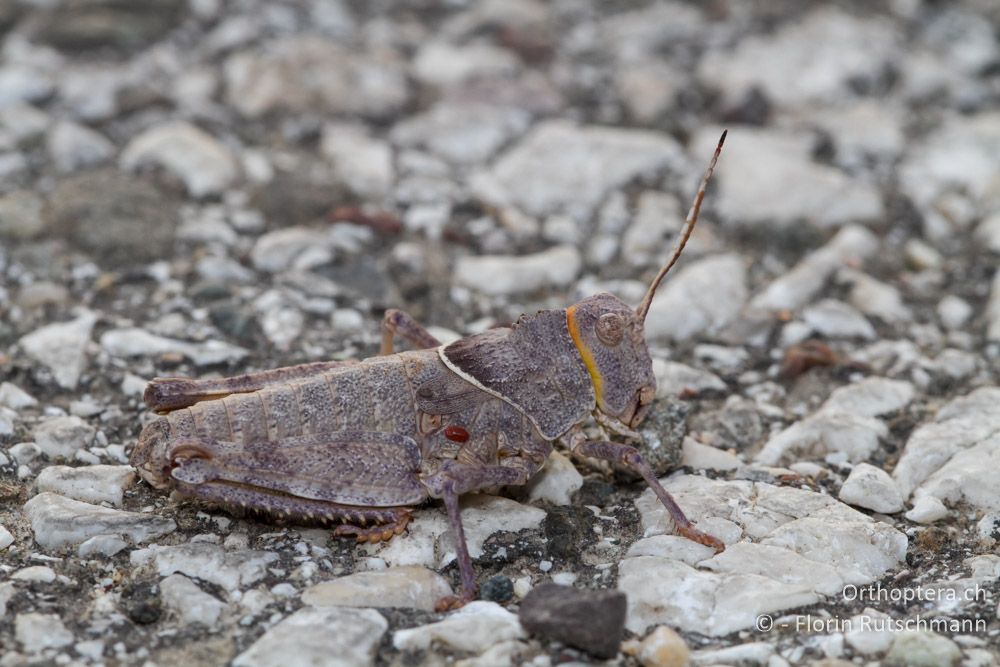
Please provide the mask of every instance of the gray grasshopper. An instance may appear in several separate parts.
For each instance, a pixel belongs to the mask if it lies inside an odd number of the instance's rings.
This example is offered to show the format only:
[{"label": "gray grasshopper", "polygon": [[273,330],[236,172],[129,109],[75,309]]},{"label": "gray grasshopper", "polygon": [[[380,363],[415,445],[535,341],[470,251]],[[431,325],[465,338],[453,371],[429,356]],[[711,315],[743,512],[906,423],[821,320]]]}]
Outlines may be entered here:
[{"label": "gray grasshopper", "polygon": [[[654,279],[637,310],[608,293],[589,297],[563,310],[548,310],[522,316],[509,328],[493,329],[444,346],[407,314],[391,309],[384,317],[381,356],[358,361],[313,363],[215,380],[153,378],[143,395],[148,408],[162,415],[144,427],[129,461],[151,486],[238,511],[251,510],[293,522],[336,523],[333,533],[375,543],[404,532],[414,507],[430,499],[443,499],[455,541],[461,581],[461,595],[440,601],[441,610],[473,600],[478,586],[464,536],[458,501],[460,494],[525,483],[542,467],[557,440],[575,454],[624,465],[643,477],[672,516],[679,534],[722,551],[723,543],[693,526],[634,447],[609,440],[588,440],[581,427],[592,416],[603,429],[638,441],[636,430],[654,400],[656,384],[644,335],[644,320],[658,285],[680,255],[692,231],[725,137],[723,133],[669,260]],[[392,353],[395,335],[404,337],[416,350]]]}]

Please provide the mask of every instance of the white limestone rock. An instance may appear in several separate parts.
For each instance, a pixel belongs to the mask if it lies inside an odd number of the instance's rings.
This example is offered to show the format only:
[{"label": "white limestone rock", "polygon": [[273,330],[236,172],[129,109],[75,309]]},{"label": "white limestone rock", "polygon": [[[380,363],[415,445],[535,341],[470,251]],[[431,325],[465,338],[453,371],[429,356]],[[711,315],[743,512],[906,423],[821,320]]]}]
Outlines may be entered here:
[{"label": "white limestone rock", "polygon": [[[812,133],[786,130],[741,128],[726,145],[724,159],[720,160],[717,168],[718,192],[713,194],[712,205],[722,219],[742,224],[772,224],[790,226],[804,219],[822,228],[838,227],[846,224],[880,219],[884,210],[881,194],[875,184],[851,177],[837,168],[816,162],[812,156],[815,140]],[[696,155],[710,156],[723,130],[719,126],[698,130],[691,144],[691,152]]]},{"label": "white limestone rock", "polygon": [[888,160],[895,159],[905,147],[905,111],[900,105],[894,104],[885,99],[860,98],[853,100],[839,100],[837,105],[810,106],[801,110],[793,110],[782,116],[784,123],[799,127],[820,128],[830,136],[836,148],[835,163],[850,168],[864,167],[869,159]]},{"label": "white limestone rock", "polygon": [[13,536],[7,528],[1,525],[0,526],[0,551],[5,549],[14,543],[15,540]]},{"label": "white limestone rock", "polygon": [[701,335],[715,335],[737,318],[746,301],[748,294],[745,262],[740,256],[733,254],[724,254],[704,258],[683,267],[660,287],[650,307],[645,323],[647,339],[666,338],[682,341]]},{"label": "white limestone rock", "polygon": [[[371,553],[378,556],[391,566],[408,565],[421,565],[438,571],[456,558],[454,543],[443,509],[429,508],[415,511],[414,518],[408,527],[406,539],[398,539],[368,547]],[[544,510],[522,504],[504,497],[485,495],[468,495],[461,499],[461,514],[470,556],[474,559],[482,555],[484,542],[496,532],[505,531],[515,532],[528,528],[537,528],[546,515]]]},{"label": "white limestone rock", "polygon": [[692,437],[685,437],[682,444],[682,452],[681,465],[698,469],[725,471],[738,469],[741,465],[740,458],[728,451],[700,443]]},{"label": "white limestone rock", "polygon": [[417,52],[412,64],[413,75],[423,83],[442,88],[452,87],[474,78],[498,77],[515,73],[519,66],[519,60],[512,52],[487,42],[476,41],[458,46],[442,40],[428,40]]},{"label": "white limestone rock", "polygon": [[856,310],[843,302],[832,299],[825,299],[813,305],[806,307],[803,312],[803,318],[806,324],[826,338],[853,338],[872,339],[876,337],[875,329],[867,319]]},{"label": "white limestone rock", "polygon": [[621,246],[621,259],[632,266],[641,267],[656,264],[662,261],[669,251],[668,239],[679,231],[683,223],[686,212],[681,210],[681,205],[675,196],[660,191],[650,190],[642,193],[639,198],[634,218],[622,237]]},{"label": "white limestone rock", "polygon": [[667,558],[685,563],[693,567],[702,561],[706,561],[715,555],[714,549],[677,535],[657,534],[647,537],[643,537],[630,545],[626,553],[626,558],[649,556]]},{"label": "white limestone rock", "polygon": [[861,463],[854,467],[841,488],[838,496],[841,501],[851,505],[889,514],[900,512],[903,508],[903,498],[896,484],[888,473],[879,468],[866,463]]},{"label": "white limestone rock", "polygon": [[481,653],[496,643],[514,639],[523,639],[527,636],[516,615],[494,602],[486,601],[474,601],[452,613],[445,619],[436,623],[397,631],[393,635],[393,645],[400,651],[425,650],[436,644],[452,650]]},{"label": "white limestone rock", "polygon": [[332,162],[336,177],[355,192],[369,198],[379,198],[385,196],[391,188],[394,177],[393,155],[392,148],[385,141],[371,137],[363,125],[344,124],[329,124],[324,127],[321,143],[321,151]]},{"label": "white limestone rock", "polygon": [[806,418],[792,424],[769,440],[755,458],[757,462],[767,465],[776,465],[792,452],[808,456],[823,456],[832,452],[844,453],[852,463],[864,461],[874,452],[880,439],[888,436],[888,427],[876,417],[898,411],[910,403],[914,395],[914,388],[910,383],[874,377],[836,389],[820,409]]},{"label": "white limestone rock", "polygon": [[936,470],[922,482],[915,492],[935,497],[944,502],[953,504],[964,503],[985,511],[1000,511],[1000,490],[996,483],[996,472],[1000,463],[1000,432],[987,439],[955,453],[946,463]]},{"label": "white limestone rock", "polygon": [[425,149],[452,164],[463,165],[482,163],[491,158],[497,151],[527,130],[532,118],[526,110],[471,102],[459,103],[444,101],[425,112],[402,120],[394,126],[391,135],[392,140],[397,146]]},{"label": "white limestone rock", "polygon": [[904,515],[907,520],[920,524],[930,524],[950,516],[950,511],[939,498],[929,495],[922,495],[914,498],[913,503],[913,507],[908,511]]},{"label": "white limestone rock", "polygon": [[226,552],[220,545],[204,542],[193,542],[175,546],[152,546],[140,551],[134,551],[131,555],[133,563],[137,565],[150,562],[159,575],[164,577],[176,573],[215,584],[228,591],[234,591],[250,586],[263,578],[267,573],[267,567],[279,557],[272,552],[245,549]]},{"label": "white limestone rock", "polygon": [[898,289],[894,286],[877,280],[859,271],[846,269],[840,271],[838,275],[838,281],[850,284],[849,300],[852,305],[868,316],[877,318],[889,323],[903,323],[913,321],[912,311],[906,306]]},{"label": "white limestone rock", "polygon": [[110,158],[115,149],[113,144],[102,134],[85,126],[68,121],[59,121],[50,129],[47,139],[47,149],[50,157],[60,171],[68,172],[101,163]]},{"label": "white limestone rock", "polygon": [[958,453],[976,448],[976,453],[971,457],[965,456],[945,475],[937,476],[934,486],[938,493],[930,493],[942,499],[950,496],[946,479],[968,464],[975,465],[975,459],[981,456],[983,465],[988,465],[989,457],[995,455],[1000,434],[1000,387],[982,387],[952,401],[940,409],[933,420],[918,427],[910,436],[892,474],[905,498],[909,498],[914,491],[949,462]]},{"label": "white limestone rock", "polygon": [[981,243],[989,250],[995,253],[1000,253],[1000,213],[995,213],[985,218],[979,225],[976,230],[975,235],[976,240]]},{"label": "white limestone rock", "polygon": [[862,655],[873,655],[883,653],[889,649],[895,637],[895,633],[890,629],[893,620],[889,615],[871,608],[865,608],[863,613],[851,617],[849,628],[844,634],[845,642],[855,651]]},{"label": "white limestone rock", "polygon": [[190,195],[197,198],[220,194],[235,182],[239,174],[238,163],[230,150],[206,132],[186,122],[178,121],[156,126],[147,130],[132,140],[121,155],[122,168],[135,170],[151,164],[165,169],[184,183]]},{"label": "white limestone rock", "polygon": [[329,664],[335,656],[337,666],[352,667],[366,667],[374,664],[376,651],[388,627],[388,622],[376,610],[341,608],[316,609],[307,607],[294,613],[270,629],[246,650],[233,660],[233,667],[312,667]]},{"label": "white limestone rock", "polygon": [[[728,550],[691,565],[680,559],[669,548],[655,556],[657,547],[645,539],[640,556],[631,551],[619,567],[619,587],[629,595],[628,629],[638,632],[653,624],[666,624],[683,630],[718,636],[753,626],[757,615],[815,603],[824,595],[837,595],[845,583],[864,584],[881,578],[905,557],[907,537],[886,524],[879,523],[822,493],[746,481],[710,480],[693,476],[678,476],[661,480],[698,527],[711,532],[715,525],[731,524],[741,533],[727,538]],[[671,532],[667,512],[649,490],[636,501],[646,534]]]},{"label": "white limestone rock", "polygon": [[731,50],[714,49],[707,52],[698,67],[698,78],[707,85],[719,91],[731,103],[737,102],[754,88],[760,88],[767,97],[782,107],[799,107],[814,103],[840,103],[853,97],[850,86],[857,79],[870,79],[877,71],[891,63],[903,35],[887,20],[872,16],[859,17],[832,6],[821,6],[798,19],[784,22],[775,33],[748,35]]},{"label": "white limestone rock", "polygon": [[726,390],[727,386],[723,380],[713,373],[677,362],[663,360],[658,358],[653,358],[653,369],[657,385],[657,398],[677,396],[690,392],[721,392]]},{"label": "white limestone rock", "polygon": [[19,613],[14,620],[15,637],[27,653],[35,654],[49,648],[63,648],[73,643],[74,639],[73,633],[66,628],[59,616],[53,614],[31,613]]},{"label": "white limestone rock", "polygon": [[16,385],[9,382],[2,382],[0,385],[0,406],[6,407],[15,410],[19,410],[37,405],[38,401],[32,396]]},{"label": "white limestone rock", "polygon": [[886,663],[904,665],[911,667],[948,667],[957,664],[962,657],[962,651],[951,639],[928,630],[907,630],[897,635],[885,659]]},{"label": "white limestone rock", "polygon": [[995,274],[993,280],[989,299],[986,308],[987,338],[991,341],[1000,342],[1000,269]]},{"label": "white limestone rock", "polygon": [[[977,524],[977,532],[981,540],[988,544],[994,544],[1000,540],[1000,512],[987,513]],[[0,545],[3,542],[1,534],[0,536]],[[996,576],[1000,576],[999,571]]]},{"label": "white limestone rock", "polygon": [[156,335],[139,328],[123,328],[109,330],[102,335],[100,342],[102,347],[107,353],[117,357],[155,356],[170,353],[180,353],[197,365],[212,365],[241,360],[249,353],[243,348],[213,339],[200,342],[193,342],[174,339]]},{"label": "white limestone rock", "polygon": [[916,393],[912,383],[873,376],[851,384],[840,387],[833,391],[823,406],[823,410],[836,411],[866,417],[876,417],[895,413],[909,405]]},{"label": "white limestone rock", "polygon": [[224,65],[228,102],[247,118],[258,118],[272,112],[319,113],[336,116],[349,115],[362,115],[373,118],[394,117],[408,101],[409,95],[405,69],[399,56],[390,48],[362,52],[352,51],[318,34],[294,34],[264,43],[230,57]]},{"label": "white limestone rock", "polygon": [[756,462],[766,465],[776,465],[787,457],[793,455],[797,457],[822,457],[831,452],[838,452],[846,455],[849,461],[856,462],[866,460],[878,448],[879,440],[888,436],[888,427],[878,419],[835,411],[821,410],[795,423],[771,437],[755,458]]},{"label": "white limestone rock", "polygon": [[90,446],[96,434],[96,429],[81,418],[74,416],[61,416],[47,419],[36,426],[31,433],[35,443],[43,454],[51,458],[59,457],[72,458],[78,450],[86,448]]},{"label": "white limestone rock", "polygon": [[32,582],[51,583],[56,580],[56,575],[54,570],[47,566],[28,566],[13,572],[10,576],[11,580]]},{"label": "white limestone rock", "polygon": [[72,321],[46,325],[22,337],[19,342],[22,349],[32,358],[50,369],[58,385],[65,389],[75,389],[87,364],[87,348],[93,327],[97,320],[97,315],[86,310]]},{"label": "white limestone rock", "polygon": [[277,273],[294,269],[305,270],[326,264],[334,258],[335,250],[329,242],[329,237],[322,230],[298,226],[294,226],[272,231],[262,235],[257,239],[251,252],[251,259],[256,269],[273,273]]},{"label": "white limestone rock", "polygon": [[453,594],[450,584],[441,575],[424,567],[416,566],[402,566],[379,571],[358,572],[314,585],[302,592],[302,600],[305,604],[316,607],[356,607],[409,608],[433,611],[438,600]]},{"label": "white limestone rock", "polygon": [[937,313],[942,325],[951,330],[958,330],[962,328],[974,314],[974,309],[967,301],[956,296],[950,294],[943,297],[938,304],[937,309]]},{"label": "white limestone rock", "polygon": [[707,559],[702,563],[703,567],[716,572],[760,575],[793,586],[801,586],[822,595],[831,596],[841,593],[844,586],[844,578],[833,564],[817,562],[788,549],[767,544],[747,542],[738,542],[731,545],[723,552]]},{"label": "white limestone rock", "polygon": [[862,263],[876,254],[880,245],[878,238],[864,227],[850,225],[844,227],[823,247],[810,253],[790,271],[776,279],[751,300],[750,307],[768,310],[793,310],[803,306],[822,290],[831,276],[841,267]]},{"label": "white limestone rock", "polygon": [[80,543],[78,547],[77,552],[81,559],[85,559],[94,558],[98,556],[109,558],[129,547],[128,543],[118,535],[96,535]]},{"label": "white limestone rock", "polygon": [[1000,162],[1000,112],[991,111],[971,115],[955,114],[947,116],[940,126],[922,141],[913,143],[899,170],[900,189],[927,215],[940,215],[934,208],[935,204],[951,194],[958,193],[968,196],[975,205],[985,211],[997,210],[1000,199],[995,184]]},{"label": "white limestone rock", "polygon": [[17,596],[17,588],[13,582],[6,581],[0,584],[0,615],[6,616],[8,603]]},{"label": "white limestone rock", "polygon": [[549,456],[542,470],[533,477],[526,486],[529,500],[533,502],[542,501],[558,506],[571,504],[573,494],[582,487],[583,477],[566,455],[554,450]]},{"label": "white limestone rock", "polygon": [[619,566],[619,588],[628,595],[628,612],[626,627],[633,632],[642,633],[650,626],[664,624],[686,631],[718,636],[753,626],[757,616],[766,612],[814,604],[821,598],[807,587],[787,585],[764,576],[744,574],[721,575],[698,570],[679,561],[659,557],[641,556],[623,560]]},{"label": "white limestone rock", "polygon": [[500,295],[532,292],[540,289],[567,286],[576,278],[582,266],[580,254],[575,246],[561,245],[534,254],[518,256],[463,256],[458,259],[454,272],[454,283],[490,295]]},{"label": "white limestone rock", "polygon": [[181,574],[172,574],[161,581],[159,585],[161,598],[165,606],[179,621],[185,625],[197,624],[210,628],[216,627],[228,607],[224,602],[205,592],[193,581]]},{"label": "white limestone rock", "polygon": [[134,543],[140,543],[154,539],[174,531],[177,525],[171,520],[154,515],[123,511],[89,504],[44,491],[33,497],[24,506],[24,511],[32,526],[36,542],[44,549],[58,549],[65,546],[78,544],[96,535],[112,534],[125,536]]},{"label": "white limestone rock", "polygon": [[761,641],[762,642],[752,642],[719,648],[707,648],[693,652],[691,659],[691,664],[696,667],[719,665],[770,665],[775,657],[776,650],[773,644]]},{"label": "white limestone rock", "polygon": [[652,174],[672,165],[677,166],[685,162],[680,145],[668,135],[654,132],[594,126],[579,126],[564,120],[551,120],[536,125],[520,142],[503,154],[490,170],[473,177],[473,189],[488,202],[499,207],[512,206],[539,218],[562,212],[579,221],[586,221],[609,193],[639,176]]},{"label": "white limestone rock", "polygon": [[116,466],[110,465],[93,465],[80,467],[58,466],[49,466],[43,469],[37,478],[37,487],[39,492],[51,492],[87,503],[96,504],[105,502],[117,507],[121,507],[124,490],[133,484],[136,476],[133,467],[125,465]]}]

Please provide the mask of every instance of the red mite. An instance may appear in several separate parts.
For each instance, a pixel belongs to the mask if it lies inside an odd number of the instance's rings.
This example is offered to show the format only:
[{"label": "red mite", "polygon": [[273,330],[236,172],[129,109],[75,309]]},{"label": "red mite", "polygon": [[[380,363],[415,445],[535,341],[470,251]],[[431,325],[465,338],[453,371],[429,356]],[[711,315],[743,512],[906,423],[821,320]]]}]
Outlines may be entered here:
[{"label": "red mite", "polygon": [[469,441],[470,435],[469,433],[465,428],[451,424],[444,429],[444,434],[446,438],[452,441],[462,443]]}]

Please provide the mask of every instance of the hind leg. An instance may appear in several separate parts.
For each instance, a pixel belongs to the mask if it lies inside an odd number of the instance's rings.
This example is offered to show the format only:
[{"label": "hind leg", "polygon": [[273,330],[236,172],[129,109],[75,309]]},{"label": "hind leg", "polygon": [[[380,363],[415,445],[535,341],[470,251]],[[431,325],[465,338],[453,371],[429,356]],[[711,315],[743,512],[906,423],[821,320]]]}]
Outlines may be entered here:
[{"label": "hind leg", "polygon": [[382,339],[380,355],[384,356],[392,354],[394,350],[394,339],[397,334],[406,340],[417,349],[425,349],[439,347],[442,343],[426,330],[427,329],[406,312],[394,309],[386,310],[382,325]]},{"label": "hind leg", "polygon": [[233,394],[255,392],[267,386],[284,384],[297,380],[308,378],[338,368],[357,363],[353,361],[326,361],[256,372],[227,378],[197,380],[177,377],[155,378],[149,382],[144,392],[144,401],[149,409],[159,414],[163,414],[193,405],[199,402],[218,399]]}]

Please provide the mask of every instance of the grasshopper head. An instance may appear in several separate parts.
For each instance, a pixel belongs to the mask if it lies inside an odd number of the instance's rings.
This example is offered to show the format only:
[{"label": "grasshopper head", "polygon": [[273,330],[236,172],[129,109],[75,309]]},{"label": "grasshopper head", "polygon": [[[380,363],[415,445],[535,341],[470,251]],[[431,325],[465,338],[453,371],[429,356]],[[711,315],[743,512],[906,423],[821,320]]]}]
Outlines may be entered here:
[{"label": "grasshopper head", "polygon": [[706,171],[671,256],[651,283],[641,304],[634,310],[617,297],[606,293],[590,297],[566,309],[570,333],[591,376],[599,410],[632,428],[641,423],[655,397],[656,383],[652,368],[652,363],[644,337],[644,320],[660,282],[678,259],[695,225],[706,190],[726,137],[724,131]]},{"label": "grasshopper head", "polygon": [[165,419],[157,419],[150,423],[144,428],[131,452],[129,462],[137,471],[140,476],[156,489],[164,489],[170,486],[171,482],[167,451],[170,446],[169,427]]},{"label": "grasshopper head", "polygon": [[655,395],[656,383],[652,370],[652,361],[645,342],[643,322],[635,310],[616,296],[603,293],[585,299],[567,309],[567,319],[572,338],[591,376],[599,410],[631,427],[638,425],[644,417]]}]

